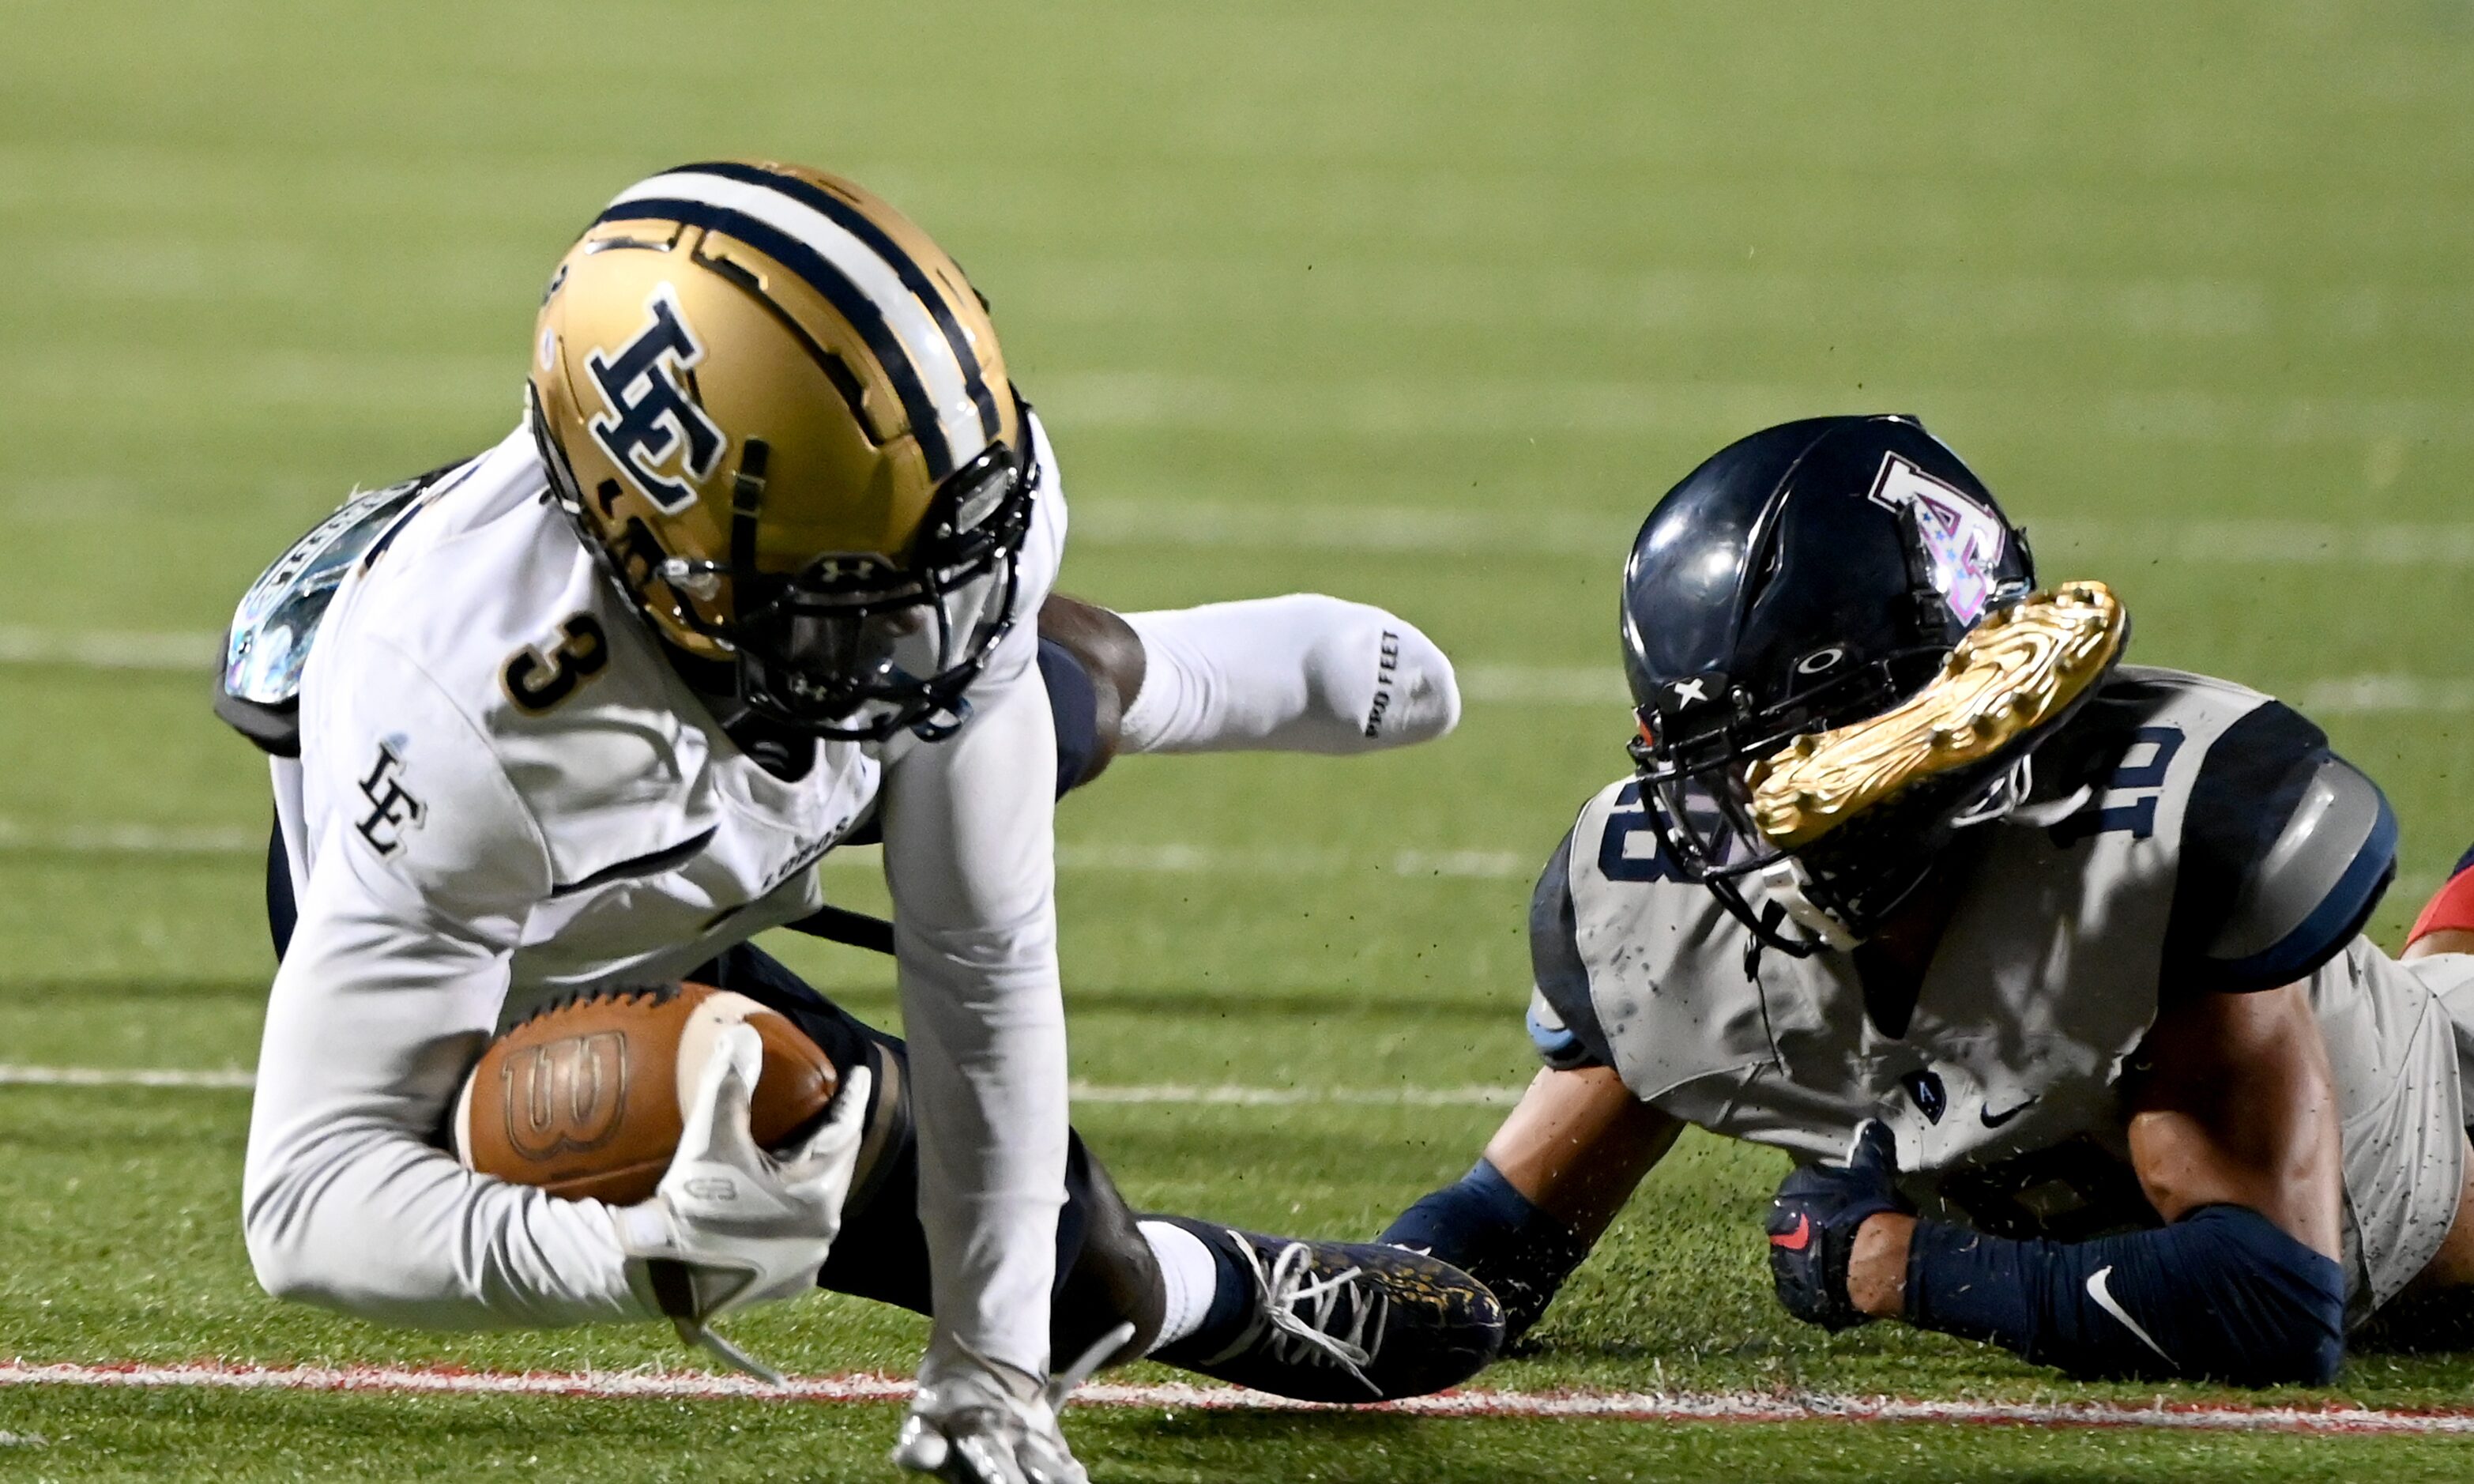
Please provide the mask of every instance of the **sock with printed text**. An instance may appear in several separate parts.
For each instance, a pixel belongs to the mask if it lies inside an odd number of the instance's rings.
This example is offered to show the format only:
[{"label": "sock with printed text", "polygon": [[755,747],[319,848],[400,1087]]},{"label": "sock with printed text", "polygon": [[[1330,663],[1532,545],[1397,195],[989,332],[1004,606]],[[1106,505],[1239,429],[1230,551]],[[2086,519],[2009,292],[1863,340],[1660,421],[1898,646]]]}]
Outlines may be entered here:
[{"label": "sock with printed text", "polygon": [[1146,671],[1141,690],[1124,711],[1121,746],[1128,753],[1263,750],[1339,754],[1372,751],[1440,738],[1457,725],[1461,701],[1451,663],[1420,630],[1382,609],[1318,595],[1290,596],[1122,616],[1145,645]]}]

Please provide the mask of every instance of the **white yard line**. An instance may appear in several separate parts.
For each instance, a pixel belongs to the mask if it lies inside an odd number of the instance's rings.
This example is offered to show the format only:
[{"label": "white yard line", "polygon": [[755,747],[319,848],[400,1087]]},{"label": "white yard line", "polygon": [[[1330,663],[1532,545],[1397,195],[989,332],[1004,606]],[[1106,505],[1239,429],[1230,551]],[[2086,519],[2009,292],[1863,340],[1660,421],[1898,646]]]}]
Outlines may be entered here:
[{"label": "white yard line", "polygon": [[1481,705],[1566,706],[1604,707],[1620,714],[1630,709],[1633,701],[1622,670],[1612,667],[1555,667],[1476,664],[1456,667],[1456,675],[1465,703]]},{"label": "white yard line", "polygon": [[[1069,872],[1289,877],[1334,876],[1370,871],[1416,877],[1506,880],[1534,875],[1537,863],[1518,851],[1476,849],[1402,849],[1386,854],[1306,847],[1224,847],[1180,843],[1063,843],[1057,849],[1058,866]],[[92,856],[263,855],[268,840],[264,829],[248,827],[88,824],[44,827],[0,817],[0,851]],[[881,851],[875,846],[854,846],[829,854],[823,866],[838,871],[881,869]]]},{"label": "white yard line", "polygon": [[0,626],[0,665],[59,667],[92,669],[175,671],[205,675],[212,673],[222,658],[223,636],[210,632],[84,631],[51,630],[17,626]]},{"label": "white yard line", "polygon": [[[1290,878],[1327,877],[1378,872],[1409,877],[1505,880],[1533,879],[1541,861],[1520,851],[1477,849],[1436,850],[1403,849],[1384,854],[1311,846],[1228,847],[1189,843],[1060,842],[1055,849],[1058,869],[1071,873]],[[883,847],[871,844],[836,849],[820,863],[823,869],[840,872],[880,873]]]},{"label": "white yard line", "polygon": [[2474,679],[2420,677],[2401,674],[2367,674],[2320,680],[2305,688],[2295,704],[2308,715],[2383,714],[2459,715],[2474,711]]},{"label": "white yard line", "polygon": [[[1069,1085],[1073,1100],[1088,1104],[1251,1107],[1304,1107],[1326,1106],[1374,1107],[1507,1107],[1516,1102],[1522,1089],[1516,1084],[1437,1087],[1293,1087],[1234,1084],[1108,1084],[1078,1080]],[[101,1088],[160,1088],[197,1090],[248,1090],[255,1085],[254,1072],[244,1069],[109,1068],[0,1063],[0,1085]]]},{"label": "white yard line", "polygon": [[[209,636],[98,633],[36,636],[23,630],[0,630],[0,665],[204,674],[211,671],[211,659],[199,661],[200,649],[183,642]],[[1611,666],[1553,666],[1474,663],[1458,668],[1464,700],[1479,705],[1627,706],[1630,698],[1620,670]],[[2385,673],[2327,677],[2304,686],[2296,703],[2309,713],[2457,715],[2474,711],[2474,679]],[[17,828],[0,821],[0,847],[19,843]]]},{"label": "white yard line", "polygon": [[161,826],[134,823],[80,824],[43,827],[0,817],[0,850],[82,855],[189,856],[194,855],[264,855],[268,841],[267,830],[214,826]]},{"label": "white yard line", "polygon": [[0,1085],[119,1088],[134,1087],[218,1090],[253,1088],[255,1073],[239,1068],[205,1069],[112,1068],[0,1064]]},{"label": "white yard line", "polygon": [[[1484,556],[1548,555],[1595,559],[1612,572],[1638,526],[1637,517],[1538,509],[1534,499],[1521,510],[1349,505],[1278,505],[1092,499],[1073,508],[1074,540],[1092,547],[1139,549],[1186,548]],[[2056,560],[2100,565],[2109,560],[2200,565],[2457,570],[2474,569],[2474,522],[2351,523],[2271,520],[2216,520],[2171,523],[2056,521],[2028,523],[2048,568]],[[217,631],[80,630],[0,624],[0,666],[211,673],[222,658],[224,635]]]},{"label": "white yard line", "polygon": [[1540,863],[1519,852],[1475,849],[1438,851],[1404,849],[1384,856],[1309,847],[1228,848],[1185,844],[1061,844],[1055,851],[1058,868],[1068,871],[1298,877],[1385,871],[1395,875],[1504,880],[1534,876]]},{"label": "white yard line", "polygon": [[[2106,1427],[2142,1426],[2198,1431],[2474,1435],[2474,1410],[2406,1411],[2334,1404],[2324,1408],[2252,1406],[2236,1403],[2175,1403],[1952,1401],[1817,1393],[1520,1392],[1472,1389],[1365,1408],[1416,1417],[1745,1423],[1926,1423]],[[454,1396],[511,1396],[669,1400],[764,1400],[841,1404],[901,1401],[910,1397],[910,1382],[878,1375],[793,1377],[779,1387],[735,1375],[661,1373],[498,1373],[413,1366],[257,1367],[210,1361],[177,1365],[0,1363],[0,1385]],[[1310,1412],[1333,1409],[1237,1389],[1182,1384],[1128,1385],[1099,1381],[1074,1393],[1075,1405],[1152,1410],[1249,1410]]]},{"label": "white yard line", "polygon": [[[1078,535],[1096,525],[1101,545],[1113,527],[1128,545],[1261,545],[1284,548],[1366,547],[1404,550],[1613,549],[1590,528],[1549,517],[1542,523],[1492,525],[1491,520],[1432,512],[1362,510],[1303,517],[1299,527],[1250,510],[1231,526],[1225,510],[1192,524],[1162,517],[1160,507],[1126,506],[1131,524],[1078,512]],[[2128,543],[2146,552],[2171,548],[2179,559],[2474,568],[2474,524],[2345,528],[2288,523],[2225,524],[2233,536],[2203,538],[2198,527],[2185,527],[2178,542],[2160,535],[2150,544]],[[57,631],[0,625],[0,667],[210,674],[220,654],[220,636],[203,632]],[[1459,668],[1464,699],[1476,704],[1623,706],[1629,698],[1620,671],[1613,667],[1473,663]],[[2474,710],[2474,679],[2373,673],[2324,678],[2304,688],[2299,704],[2316,713],[2459,715]],[[228,849],[229,832],[108,826],[63,832],[51,847],[76,852],[163,848],[183,853]],[[0,820],[0,849],[32,843],[23,827]],[[1175,865],[1133,867],[1106,864],[1095,854],[1093,868],[1192,869]],[[1574,533],[1592,530],[1586,544]]]},{"label": "white yard line", "polygon": [[[1060,427],[1259,433],[1266,428],[1357,437],[1516,437],[1595,433],[1708,441],[1713,428],[1757,427],[1848,400],[1845,387],[1683,380],[1387,377],[1279,380],[1146,370],[1093,370],[1044,374],[1039,386]],[[1935,428],[1968,428],[1976,442],[2001,435],[2193,446],[2474,445],[2474,401],[2435,398],[2261,398],[2187,387],[2065,395],[2000,387],[1910,387],[1880,389],[1865,398],[1920,412]]]},{"label": "white yard line", "polygon": [[1113,1085],[1076,1082],[1071,1084],[1071,1096],[1076,1102],[1104,1104],[1269,1107],[1310,1106],[1390,1107],[1510,1107],[1517,1102],[1524,1088],[1517,1084],[1424,1088],[1273,1087],[1227,1084],[1206,1085],[1181,1084]]},{"label": "white yard line", "polygon": [[[1425,506],[1227,504],[1204,501],[1091,499],[1073,506],[1073,541],[1106,547],[1227,548],[1359,553],[1427,553],[1480,556],[1558,555],[1598,559],[1612,572],[1639,525],[1639,515],[1592,515],[1555,509],[1453,509]],[[2474,566],[2474,523],[2341,523],[2261,519],[2170,522],[2028,521],[2042,563],[2167,562],[2207,566],[2323,566],[2460,570]]]}]

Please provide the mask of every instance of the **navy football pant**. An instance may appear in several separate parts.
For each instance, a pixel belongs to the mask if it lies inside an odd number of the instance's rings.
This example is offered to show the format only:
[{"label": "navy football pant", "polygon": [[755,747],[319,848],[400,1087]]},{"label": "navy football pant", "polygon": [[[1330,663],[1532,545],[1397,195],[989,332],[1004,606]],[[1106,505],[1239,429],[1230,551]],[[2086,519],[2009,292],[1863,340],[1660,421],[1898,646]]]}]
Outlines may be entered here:
[{"label": "navy football pant", "polygon": [[[754,945],[741,943],[688,973],[688,981],[744,995],[789,1017],[840,1067],[870,1064],[876,1083],[866,1123],[869,1156],[856,1176],[840,1233],[819,1277],[820,1287],[932,1314],[927,1239],[917,1215],[917,1149],[908,1101],[910,1084],[905,1042],[852,1016]],[[1052,1335],[1053,1364],[1067,1365],[1123,1321],[1136,1325],[1135,1338],[1121,1359],[1141,1354],[1162,1323],[1164,1299],[1155,1260],[1129,1208],[1077,1132],[1069,1143],[1065,1205],[1059,1216]],[[1079,663],[1060,645],[1042,640],[1038,659],[1056,724],[1059,795],[1080,782],[1097,750],[1094,688]],[[288,861],[279,827],[271,839],[266,883],[270,931],[279,960],[298,921]]]}]

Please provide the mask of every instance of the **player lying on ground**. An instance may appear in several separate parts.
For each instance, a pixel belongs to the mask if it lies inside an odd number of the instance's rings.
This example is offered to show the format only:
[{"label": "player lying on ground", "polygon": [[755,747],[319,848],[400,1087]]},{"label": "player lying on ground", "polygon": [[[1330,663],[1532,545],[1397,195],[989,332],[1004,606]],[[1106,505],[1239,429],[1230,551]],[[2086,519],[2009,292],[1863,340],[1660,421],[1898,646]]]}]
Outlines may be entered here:
[{"label": "player lying on ground", "polygon": [[[494,1030],[565,992],[698,977],[782,1007],[876,1090],[866,1124],[904,1134],[853,1199],[825,1280],[934,1314],[900,1461],[958,1477],[1079,1479],[1042,1384],[1055,1350],[1135,1318],[1138,1346],[1274,1385],[1273,1359],[1347,1359],[1381,1386],[1375,1319],[1399,1269],[1173,1223],[1138,1228],[1069,1131],[1053,888],[1053,800],[1122,750],[1372,750],[1443,734],[1458,717],[1450,667],[1419,632],[1382,611],[1311,596],[1124,618],[1049,596],[1067,525],[1054,450],[1007,379],[984,307],[950,258],[885,204],[839,180],[790,166],[717,163],[675,169],[622,192],[557,268],[540,314],[524,426],[479,457],[350,506],[284,556],[242,603],[220,710],[278,754],[270,896],[283,957],[271,995],[248,1149],[244,1219],[255,1269],[270,1292],[391,1322],[453,1328],[683,1317],[806,1286],[829,1257],[825,1215],[766,1159],[740,1173],[784,1200],[779,1221],[733,1222],[665,1197],[625,1211],[475,1177],[433,1142],[460,1079]],[[815,863],[836,845],[882,838],[908,1049],[842,1015],[745,944],[821,910]]]},{"label": "player lying on ground", "polygon": [[2413,1300],[2447,1309],[2474,1283],[2474,1216],[2464,1089],[2474,1054],[2474,875],[2462,874],[2427,910],[2401,962],[2359,936],[2393,871],[2395,826],[2382,793],[2298,714],[2255,691],[2191,673],[2113,667],[2125,620],[2094,583],[2037,596],[2025,542],[1961,461],[1907,419],[1841,417],[1772,427],[1720,451],[1658,504],[1632,549],[1622,599],[1622,641],[1639,725],[1636,776],[1594,796],[1549,862],[1532,903],[1532,1033],[1548,1064],[1467,1179],[1408,1210],[1383,1238],[1447,1258],[1490,1283],[1524,1330],[1686,1125],[1785,1149],[1797,1159],[1767,1223],[1778,1297],[1798,1317],[1834,1329],[1882,1317],[1995,1343],[2079,1376],[2209,1377],[2243,1384],[2328,1381],[2351,1328],[2382,1310],[2411,1337]]}]

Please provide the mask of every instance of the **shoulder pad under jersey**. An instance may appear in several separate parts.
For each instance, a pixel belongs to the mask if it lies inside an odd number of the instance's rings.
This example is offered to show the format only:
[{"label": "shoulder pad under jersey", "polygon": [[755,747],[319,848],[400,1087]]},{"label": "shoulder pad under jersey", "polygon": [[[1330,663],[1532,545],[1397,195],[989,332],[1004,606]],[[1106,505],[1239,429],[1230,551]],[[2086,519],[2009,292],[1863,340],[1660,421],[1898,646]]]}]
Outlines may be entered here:
[{"label": "shoulder pad under jersey", "polygon": [[424,491],[468,460],[462,460],[403,482],[354,497],[292,544],[246,591],[230,626],[214,708],[218,716],[265,751],[283,758],[299,756],[298,696],[302,676],[317,629],[347,572],[392,532]]},{"label": "shoulder pad under jersey", "polygon": [[2180,863],[2165,950],[2164,992],[2266,990],[2305,978],[2341,951],[2366,923],[2394,875],[2398,830],[2386,797],[2368,777],[2331,750],[2323,732],[2291,708],[2269,700],[2236,721],[2211,747],[2193,787],[2183,820]]}]

